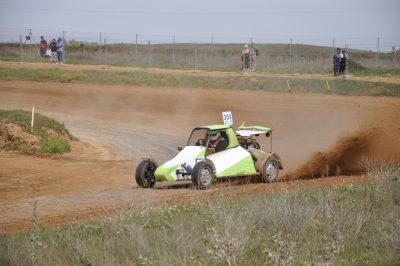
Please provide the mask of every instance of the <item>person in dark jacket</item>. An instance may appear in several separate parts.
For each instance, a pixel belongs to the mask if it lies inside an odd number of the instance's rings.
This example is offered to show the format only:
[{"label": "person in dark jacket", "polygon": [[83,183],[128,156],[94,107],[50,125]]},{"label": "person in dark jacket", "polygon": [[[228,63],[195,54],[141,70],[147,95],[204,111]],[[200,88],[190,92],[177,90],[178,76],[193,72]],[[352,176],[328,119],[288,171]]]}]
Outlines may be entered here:
[{"label": "person in dark jacket", "polygon": [[226,150],[229,144],[228,138],[226,133],[225,131],[222,131],[218,132],[212,132],[211,136],[210,137],[210,147],[214,148],[216,153],[217,152],[218,152]]},{"label": "person in dark jacket", "polygon": [[340,66],[339,73],[340,75],[344,75],[347,74],[346,67],[348,63],[348,55],[346,51],[344,50],[343,49],[342,57],[340,62]]},{"label": "person in dark jacket", "polygon": [[333,57],[333,64],[334,76],[338,76],[340,65],[341,59],[343,56],[341,52],[341,49],[339,48],[337,48],[336,52]]},{"label": "person in dark jacket", "polygon": [[55,61],[57,57],[57,43],[55,39],[51,39],[53,40],[50,42],[49,48],[51,52],[50,61],[51,62]]}]

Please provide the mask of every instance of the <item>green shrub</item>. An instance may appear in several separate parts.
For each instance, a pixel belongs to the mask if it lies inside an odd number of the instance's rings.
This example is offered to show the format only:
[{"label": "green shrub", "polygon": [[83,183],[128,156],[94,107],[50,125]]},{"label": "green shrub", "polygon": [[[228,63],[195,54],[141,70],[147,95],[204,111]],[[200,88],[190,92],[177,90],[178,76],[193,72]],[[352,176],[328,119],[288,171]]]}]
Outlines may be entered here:
[{"label": "green shrub", "polygon": [[43,138],[40,144],[40,149],[39,151],[43,153],[62,153],[69,152],[70,150],[70,145],[68,141],[64,139],[60,138]]}]

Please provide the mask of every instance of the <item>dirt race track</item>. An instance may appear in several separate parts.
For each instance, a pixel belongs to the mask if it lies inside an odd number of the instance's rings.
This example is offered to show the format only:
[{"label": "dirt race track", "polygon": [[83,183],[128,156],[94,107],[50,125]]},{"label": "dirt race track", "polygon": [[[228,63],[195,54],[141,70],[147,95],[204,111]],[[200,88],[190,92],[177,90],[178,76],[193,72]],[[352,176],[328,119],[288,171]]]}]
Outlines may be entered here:
[{"label": "dirt race track", "polygon": [[[0,81],[0,109],[30,109],[34,104],[37,111],[64,122],[69,130],[81,141],[73,143],[73,151],[66,156],[38,157],[0,151],[0,232],[12,232],[31,229],[34,189],[37,202],[38,222],[40,226],[64,224],[84,219],[90,219],[113,215],[119,211],[139,211],[166,205],[258,194],[289,188],[297,188],[367,182],[368,178],[361,175],[346,175],[362,170],[361,160],[367,157],[375,161],[400,160],[400,99],[396,98],[277,93],[250,91],[178,88],[162,88],[90,85],[15,81]],[[273,150],[281,156],[285,168],[279,179],[295,179],[294,181],[278,182],[271,184],[251,183],[234,186],[227,184],[216,184],[206,192],[189,188],[169,189],[169,185],[157,184],[157,188],[144,190],[137,187],[134,181],[134,170],[141,157],[154,157],[160,162],[175,155],[177,145],[184,145],[192,128],[198,125],[221,123],[221,111],[232,110],[236,125],[244,121],[248,124],[258,124],[273,127]],[[339,176],[316,178],[305,169],[315,170],[322,165],[337,165],[342,166]]]}]

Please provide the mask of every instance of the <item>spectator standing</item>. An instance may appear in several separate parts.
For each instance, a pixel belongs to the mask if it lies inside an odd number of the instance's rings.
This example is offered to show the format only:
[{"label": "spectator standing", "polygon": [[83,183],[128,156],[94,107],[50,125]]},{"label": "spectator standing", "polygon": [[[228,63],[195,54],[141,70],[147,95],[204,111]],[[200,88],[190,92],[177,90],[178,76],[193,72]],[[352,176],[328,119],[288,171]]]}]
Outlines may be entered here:
[{"label": "spectator standing", "polygon": [[57,49],[57,64],[64,64],[64,54],[63,56],[64,48],[64,44],[61,38],[59,37],[56,45]]},{"label": "spectator standing", "polygon": [[348,55],[346,51],[344,49],[343,51],[340,64],[339,74],[343,75],[346,74],[347,74],[346,67],[348,63]]},{"label": "spectator standing", "polygon": [[333,57],[333,64],[334,76],[338,76],[340,65],[341,59],[343,56],[341,52],[341,49],[339,48],[337,48],[336,52]]},{"label": "spectator standing", "polygon": [[49,48],[51,52],[50,61],[50,62],[54,62],[52,61],[56,60],[57,56],[57,43],[55,39],[51,39],[53,40],[50,42]]},{"label": "spectator standing", "polygon": [[241,56],[242,62],[243,71],[249,71],[250,67],[250,50],[247,44],[245,44],[241,52]]},{"label": "spectator standing", "polygon": [[256,65],[257,57],[259,54],[259,52],[257,48],[254,44],[255,43],[252,43],[250,48],[251,62],[251,71],[254,72],[256,68]]},{"label": "spectator standing", "polygon": [[40,44],[39,48],[40,46],[40,54],[41,58],[44,58],[46,53],[46,51],[48,47],[47,41],[44,38],[44,36],[41,36]]}]

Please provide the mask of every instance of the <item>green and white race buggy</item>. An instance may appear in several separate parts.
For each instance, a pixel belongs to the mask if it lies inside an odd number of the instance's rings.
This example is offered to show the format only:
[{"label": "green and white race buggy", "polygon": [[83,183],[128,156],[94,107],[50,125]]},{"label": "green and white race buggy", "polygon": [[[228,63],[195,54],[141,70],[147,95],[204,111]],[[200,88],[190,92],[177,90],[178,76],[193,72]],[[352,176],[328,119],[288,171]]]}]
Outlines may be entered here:
[{"label": "green and white race buggy", "polygon": [[[234,177],[239,176],[252,176],[259,175],[264,182],[274,182],[278,176],[279,169],[283,169],[280,157],[276,154],[272,152],[272,129],[260,126],[245,126],[242,124],[235,132],[230,125],[214,125],[197,127],[193,129],[185,147],[178,147],[179,153],[172,159],[159,166],[151,158],[144,158],[137,167],[135,175],[136,182],[140,187],[147,188],[153,188],[156,182],[169,181],[184,181],[191,180],[195,187],[201,189],[205,189],[209,188],[213,181],[218,178]],[[270,152],[265,152],[260,149],[260,145],[257,141],[256,136],[264,135],[271,138],[270,143]]]}]

